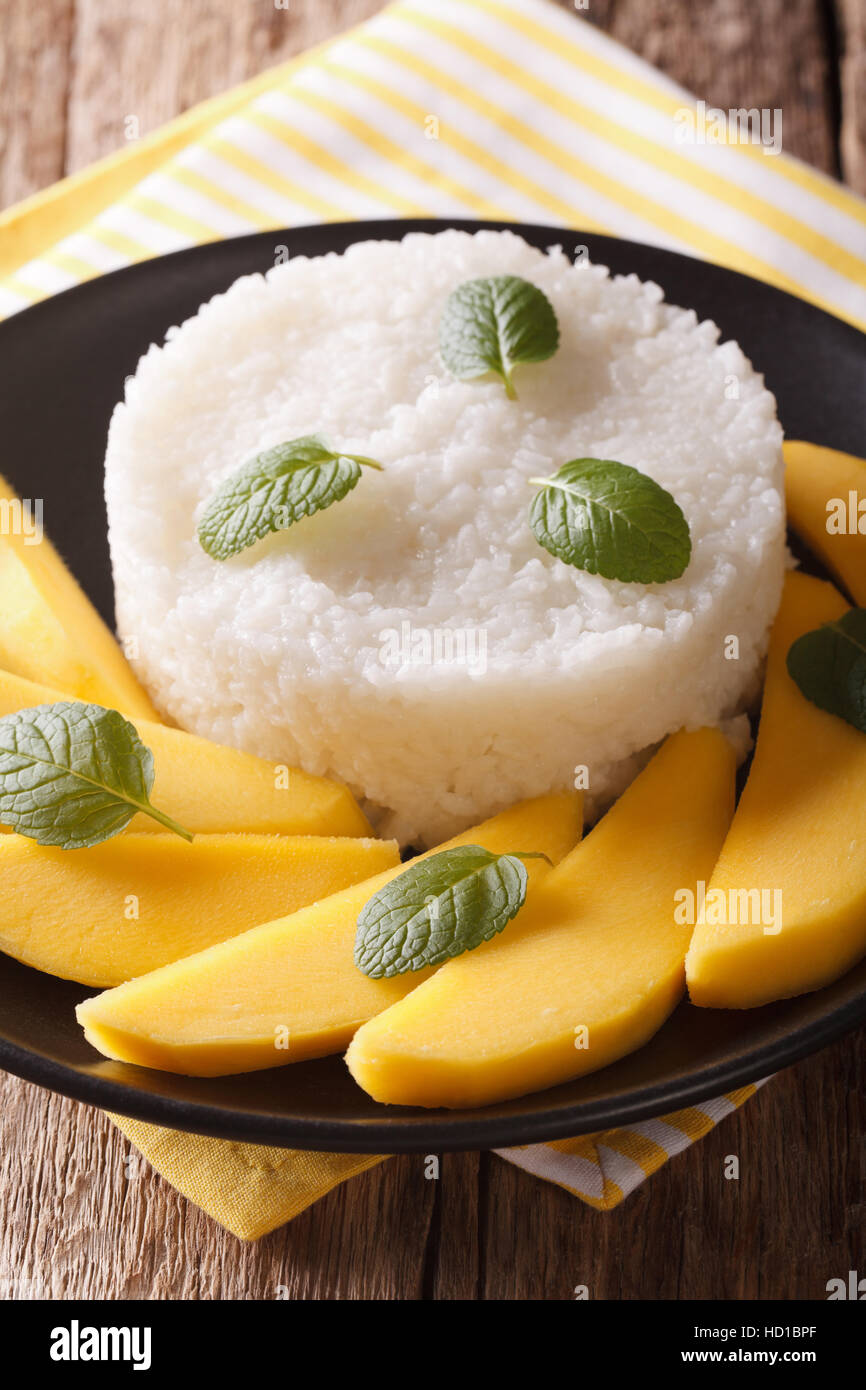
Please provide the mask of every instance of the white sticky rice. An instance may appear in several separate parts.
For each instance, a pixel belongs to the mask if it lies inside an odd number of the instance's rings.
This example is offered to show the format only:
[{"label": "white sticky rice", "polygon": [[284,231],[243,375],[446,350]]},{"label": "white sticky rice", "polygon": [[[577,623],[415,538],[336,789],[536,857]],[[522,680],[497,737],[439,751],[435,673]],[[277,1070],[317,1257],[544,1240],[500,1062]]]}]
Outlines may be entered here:
[{"label": "white sticky rice", "polygon": [[[296,259],[236,283],[144,356],[112,420],[106,460],[106,487],[119,629],[157,706],[182,727],[274,760],[343,779],[364,800],[382,830],[412,844],[432,844],[522,798],[573,784],[576,767],[588,769],[591,809],[603,807],[634,772],[646,750],[676,728],[725,723],[753,698],[785,568],[781,436],[773,398],[735,342],[719,345],[716,325],[665,303],[658,286],[571,261],[559,248],[542,254],[511,233],[447,231],[355,245],[343,255]],[[548,475],[569,459],[588,456],[630,463],[674,493],[692,529],[692,561],[681,580],[647,586],[605,580],[568,566],[541,549],[528,524],[531,476]],[[262,449],[309,433],[382,462],[345,500],[223,563],[209,558],[196,539],[197,519],[219,483]],[[468,278],[507,273],[521,275],[545,291],[559,318],[562,345],[552,360],[515,369],[516,403],[494,377],[464,382],[450,378],[438,354],[438,322],[448,293]]]}]

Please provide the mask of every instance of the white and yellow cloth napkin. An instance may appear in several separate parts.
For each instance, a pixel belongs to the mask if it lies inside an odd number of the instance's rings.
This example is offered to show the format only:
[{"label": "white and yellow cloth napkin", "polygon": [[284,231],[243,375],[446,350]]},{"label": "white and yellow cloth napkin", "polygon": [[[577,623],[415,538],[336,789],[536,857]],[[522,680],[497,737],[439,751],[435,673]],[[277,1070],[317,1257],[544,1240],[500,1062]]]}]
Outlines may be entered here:
[{"label": "white and yellow cloth napkin", "polygon": [[[719,143],[711,111],[694,120],[695,98],[587,23],[542,0],[400,0],[363,26],[194,111],[109,160],[20,205],[0,220],[0,315],[109,269],[192,244],[273,227],[319,221],[429,215],[523,220],[605,231],[695,254],[770,281],[860,325],[866,324],[866,205],[851,192],[803,164],[753,143]],[[767,112],[783,144],[785,126]]]},{"label": "white and yellow cloth napkin", "polygon": [[[421,216],[458,216],[536,222],[604,231],[677,249],[768,280],[860,326],[866,325],[866,205],[848,190],[785,154],[719,136],[718,120],[689,94],[587,23],[544,0],[399,0],[364,25],[188,113],[168,126],[0,216],[0,317],[98,274],[189,245],[257,230],[322,221]],[[286,1221],[338,1183],[382,1159],[287,1151],[199,1138],[116,1117],[122,1130],[175,1186],[242,1238],[254,1238]],[[507,1160],[559,1184],[600,1210],[614,1206],[669,1158],[699,1138],[755,1090],[750,1086],[723,1098],[624,1130],[503,1152]],[[773,135],[784,137],[776,112],[768,114]]]},{"label": "white and yellow cloth napkin", "polygon": [[[252,1241],[283,1225],[341,1183],[388,1159],[378,1155],[339,1154],[285,1149],[232,1142],[181,1133],[113,1114],[111,1119],[164,1177],[179,1191],[240,1238]],[[493,1151],[531,1174],[553,1182],[598,1210],[610,1210],[671,1158],[711,1131],[723,1118],[741,1106],[765,1082],[758,1082],[721,1097],[668,1115],[623,1128],[545,1144]]]}]

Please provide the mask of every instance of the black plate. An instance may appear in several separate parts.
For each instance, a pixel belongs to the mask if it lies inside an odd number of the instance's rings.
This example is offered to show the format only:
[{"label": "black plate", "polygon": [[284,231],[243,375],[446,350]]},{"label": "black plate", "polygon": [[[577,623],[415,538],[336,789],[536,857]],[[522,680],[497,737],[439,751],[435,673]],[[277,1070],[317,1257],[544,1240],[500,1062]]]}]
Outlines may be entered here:
[{"label": "black plate", "polygon": [[[340,1057],[210,1081],[171,1075],[103,1060],[83,1041],[72,1006],[91,991],[54,979],[0,956],[0,1065],[43,1086],[114,1111],[193,1132],[291,1147],[367,1152],[434,1151],[499,1147],[559,1138],[628,1123],[706,1099],[770,1073],[828,1044],[866,1019],[866,961],[823,991],[744,1013],[695,1009],[685,1002],[649,1044],[623,1061],[578,1081],[504,1104],[459,1113],[379,1106],[354,1085]],[[0,324],[0,438],[3,444],[2,469],[25,497],[45,497],[49,533],[105,617],[112,619],[112,595],[102,488],[102,467],[107,421],[128,375],[150,343],[243,273],[270,269],[279,244],[294,254],[321,254],[369,237],[399,239],[407,230],[500,227],[499,223],[387,221],[307,227],[228,240],[146,262],[63,293]],[[802,301],[740,274],[657,248],[579,232],[521,225],[520,233],[534,245],[588,246],[592,259],[661,284],[668,299],[715,320],[765,374],[787,433],[858,454],[866,453],[866,338],[853,328]]]}]

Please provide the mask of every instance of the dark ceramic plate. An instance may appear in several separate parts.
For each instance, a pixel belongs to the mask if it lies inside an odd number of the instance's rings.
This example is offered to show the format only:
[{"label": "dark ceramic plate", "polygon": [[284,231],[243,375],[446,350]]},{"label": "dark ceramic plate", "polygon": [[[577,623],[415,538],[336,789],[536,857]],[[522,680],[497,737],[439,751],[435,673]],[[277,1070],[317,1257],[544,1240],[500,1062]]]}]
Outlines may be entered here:
[{"label": "dark ceramic plate", "polygon": [[[820,992],[749,1012],[697,1010],[685,1002],[646,1047],[614,1065],[578,1081],[505,1104],[460,1112],[383,1107],[370,1100],[352,1081],[340,1057],[210,1081],[171,1075],[104,1060],[83,1040],[72,1007],[91,990],[45,976],[0,955],[0,1066],[44,1086],[113,1111],[193,1132],[291,1147],[369,1152],[437,1151],[525,1144],[621,1125],[697,1102],[762,1077],[830,1043],[866,1019],[866,962]],[[399,239],[407,231],[501,224],[390,221],[310,227],[238,238],[171,255],[96,280],[27,310],[0,326],[0,436],[4,471],[25,497],[46,497],[51,536],[105,617],[112,617],[112,594],[102,490],[102,466],[107,422],[127,376],[148,346],[241,274],[271,268],[277,244],[296,254],[321,254],[370,237]],[[853,328],[803,302],[750,278],[667,251],[600,236],[543,227],[519,227],[522,236],[535,245],[588,246],[592,259],[661,284],[668,299],[715,320],[765,374],[787,433],[862,455],[866,450],[866,339]]]}]

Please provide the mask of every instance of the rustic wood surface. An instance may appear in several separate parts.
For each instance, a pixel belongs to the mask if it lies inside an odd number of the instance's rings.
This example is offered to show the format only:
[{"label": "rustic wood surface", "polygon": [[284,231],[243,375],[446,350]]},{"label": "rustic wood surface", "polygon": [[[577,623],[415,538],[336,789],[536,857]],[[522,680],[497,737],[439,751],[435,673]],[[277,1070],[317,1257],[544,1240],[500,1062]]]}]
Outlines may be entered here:
[{"label": "rustic wood surface", "polygon": [[[827,1279],[865,1268],[863,1241],[866,1164],[866,1029],[782,1075],[708,1137],[672,1162],[613,1213],[601,1214],[489,1154],[444,1156],[439,1181],[427,1181],[421,1157],[399,1157],[341,1187],[285,1228],[250,1247],[229,1236],[150,1170],[103,1115],[7,1076],[0,1080],[0,1298],[268,1299],[278,1297],[342,1299],[570,1299],[577,1284],[587,1284],[592,1298],[824,1298]],[[189,106],[380,10],[380,0],[233,0],[0,0],[0,206],[4,206],[119,147],[126,117],[137,115],[142,135]],[[782,107],[785,148],[866,192],[866,0],[616,0],[592,0],[581,13],[717,106]],[[725,1180],[722,1166],[730,1153],[740,1157],[740,1180]]]}]

